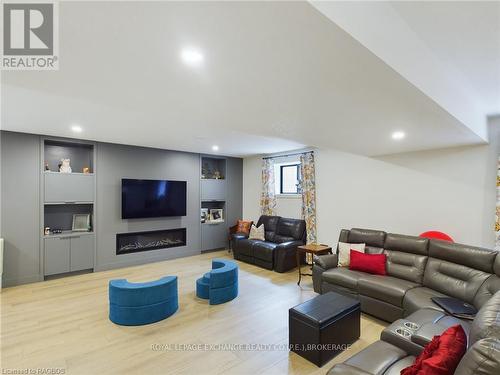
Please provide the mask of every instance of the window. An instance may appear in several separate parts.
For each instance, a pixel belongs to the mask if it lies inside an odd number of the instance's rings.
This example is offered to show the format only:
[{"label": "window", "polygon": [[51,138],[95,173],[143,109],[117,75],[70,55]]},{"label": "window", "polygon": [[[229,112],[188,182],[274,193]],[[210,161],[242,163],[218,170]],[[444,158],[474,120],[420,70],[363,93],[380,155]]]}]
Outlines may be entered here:
[{"label": "window", "polygon": [[280,185],[279,194],[299,194],[300,169],[300,164],[290,164],[286,165],[280,165],[280,171],[279,175],[280,181]]}]

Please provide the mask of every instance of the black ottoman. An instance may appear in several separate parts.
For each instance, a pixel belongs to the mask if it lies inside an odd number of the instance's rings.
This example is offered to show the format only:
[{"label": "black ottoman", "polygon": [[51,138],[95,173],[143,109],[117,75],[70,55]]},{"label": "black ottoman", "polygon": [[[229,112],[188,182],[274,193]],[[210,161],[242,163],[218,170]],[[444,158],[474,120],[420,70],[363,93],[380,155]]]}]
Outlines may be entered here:
[{"label": "black ottoman", "polygon": [[289,309],[289,349],[320,367],[345,349],[360,337],[360,304],[358,300],[333,292],[329,292]]}]

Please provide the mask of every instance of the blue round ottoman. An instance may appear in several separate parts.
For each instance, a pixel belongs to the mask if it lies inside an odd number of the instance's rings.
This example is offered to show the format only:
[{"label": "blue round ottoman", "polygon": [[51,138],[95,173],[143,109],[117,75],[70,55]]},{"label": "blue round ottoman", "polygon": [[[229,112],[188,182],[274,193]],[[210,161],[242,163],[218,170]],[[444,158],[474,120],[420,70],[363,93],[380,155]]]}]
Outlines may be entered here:
[{"label": "blue round ottoman", "polygon": [[167,276],[155,281],[140,283],[131,283],[124,279],[112,280],[109,283],[109,317],[111,321],[117,324],[131,326],[150,324],[164,319],[170,316],[176,312],[178,308],[177,276]]},{"label": "blue round ottoman", "polygon": [[196,294],[199,298],[208,299],[211,305],[219,304],[227,302],[235,298],[238,294],[238,265],[233,261],[222,259],[212,259],[212,270],[196,281]]}]

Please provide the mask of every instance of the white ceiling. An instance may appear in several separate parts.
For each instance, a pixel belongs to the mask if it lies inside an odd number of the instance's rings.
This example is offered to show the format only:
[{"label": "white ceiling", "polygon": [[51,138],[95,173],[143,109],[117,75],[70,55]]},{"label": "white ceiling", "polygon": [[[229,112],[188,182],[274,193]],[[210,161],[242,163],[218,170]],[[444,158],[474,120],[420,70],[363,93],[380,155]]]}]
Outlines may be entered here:
[{"label": "white ceiling", "polygon": [[491,116],[500,114],[500,1],[482,2],[478,1],[448,2],[413,2],[391,2],[391,5],[402,18],[418,36],[444,64],[457,70],[461,77],[462,84],[478,98],[483,110],[487,115]]},{"label": "white ceiling", "polygon": [[[239,156],[283,151],[307,146],[330,147],[367,155],[377,155],[485,142],[482,135],[438,100],[432,99],[307,2],[102,2],[60,2],[60,70],[49,72],[2,72],[2,129],[72,137],[71,124],[80,124],[84,130],[79,138],[180,150],[211,153],[211,145],[218,144],[222,154]],[[198,68],[186,67],[178,56],[185,46],[195,46],[204,53],[205,63]],[[406,131],[407,139],[395,143],[389,135],[396,130]],[[487,82],[488,73],[479,74]],[[398,11],[403,16],[405,9],[402,5]],[[492,82],[489,91],[495,92]]]}]

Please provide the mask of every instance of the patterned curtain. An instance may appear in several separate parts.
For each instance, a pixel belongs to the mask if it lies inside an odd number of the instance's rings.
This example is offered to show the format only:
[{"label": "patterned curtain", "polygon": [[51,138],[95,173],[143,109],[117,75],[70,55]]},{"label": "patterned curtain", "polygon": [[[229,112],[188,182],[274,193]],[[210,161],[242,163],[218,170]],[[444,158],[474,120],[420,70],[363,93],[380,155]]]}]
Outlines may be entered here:
[{"label": "patterned curtain", "polygon": [[496,179],[497,193],[496,214],[496,221],[495,225],[496,237],[496,248],[499,252],[500,250],[500,156],[498,160],[497,181]]},{"label": "patterned curtain", "polygon": [[307,237],[307,243],[317,243],[316,226],[316,199],[315,176],[315,169],[314,152],[309,152],[300,155],[301,177],[300,187],[302,196],[302,218],[306,221]]},{"label": "patterned curtain", "polygon": [[261,214],[266,215],[274,215],[274,211],[276,204],[275,189],[274,166],[274,159],[268,158],[263,160],[262,167],[262,188],[260,204],[261,208]]}]

